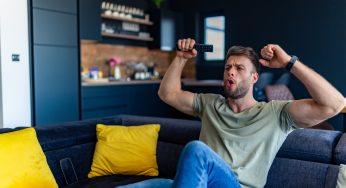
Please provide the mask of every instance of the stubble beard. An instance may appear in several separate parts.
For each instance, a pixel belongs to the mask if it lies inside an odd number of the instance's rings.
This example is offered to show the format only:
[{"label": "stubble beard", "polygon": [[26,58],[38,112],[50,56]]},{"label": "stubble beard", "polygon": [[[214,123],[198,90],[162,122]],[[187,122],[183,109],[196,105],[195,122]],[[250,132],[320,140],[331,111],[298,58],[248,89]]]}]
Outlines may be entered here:
[{"label": "stubble beard", "polygon": [[226,98],[234,99],[239,99],[245,97],[246,95],[249,91],[250,85],[250,81],[249,83],[250,77],[249,79],[241,81],[238,85],[234,91],[228,90],[226,86],[224,86],[224,90]]}]

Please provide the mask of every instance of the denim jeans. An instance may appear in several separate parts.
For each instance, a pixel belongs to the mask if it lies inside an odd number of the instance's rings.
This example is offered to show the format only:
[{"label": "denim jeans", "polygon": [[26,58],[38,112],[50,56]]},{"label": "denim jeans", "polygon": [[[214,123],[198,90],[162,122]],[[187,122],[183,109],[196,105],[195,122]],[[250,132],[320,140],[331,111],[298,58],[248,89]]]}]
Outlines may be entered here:
[{"label": "denim jeans", "polygon": [[203,143],[199,141],[193,141],[188,143],[181,154],[179,164],[178,162],[177,172],[174,180],[157,178],[147,180],[124,186],[120,186],[119,188],[154,188],[158,187],[163,188],[208,188],[240,188],[240,185],[235,175],[230,168],[226,162],[222,159],[212,150],[208,146]]}]

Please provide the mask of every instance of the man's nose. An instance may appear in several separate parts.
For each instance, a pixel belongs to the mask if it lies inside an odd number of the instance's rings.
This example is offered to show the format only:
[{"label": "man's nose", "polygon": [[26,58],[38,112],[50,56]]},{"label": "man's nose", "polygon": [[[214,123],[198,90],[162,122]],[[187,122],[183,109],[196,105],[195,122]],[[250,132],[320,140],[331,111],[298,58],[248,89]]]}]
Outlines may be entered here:
[{"label": "man's nose", "polygon": [[228,75],[230,76],[234,76],[236,72],[234,68],[230,68],[228,71]]}]

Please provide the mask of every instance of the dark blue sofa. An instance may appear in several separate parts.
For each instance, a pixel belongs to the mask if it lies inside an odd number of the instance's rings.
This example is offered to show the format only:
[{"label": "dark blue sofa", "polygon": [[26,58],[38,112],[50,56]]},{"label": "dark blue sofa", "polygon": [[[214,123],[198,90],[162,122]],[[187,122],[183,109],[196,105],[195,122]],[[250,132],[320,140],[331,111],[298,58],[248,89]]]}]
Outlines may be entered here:
[{"label": "dark blue sofa", "polygon": [[[117,115],[119,116],[65,123],[47,127],[37,127],[36,130],[39,141],[45,153],[50,167],[60,187],[78,187],[93,188],[97,187],[108,188],[112,188],[118,185],[122,185],[146,179],[151,177],[137,176],[123,176],[117,175],[98,177],[88,180],[87,175],[90,170],[96,141],[95,126],[97,123],[123,125],[138,125],[152,123],[159,123],[161,126],[157,150],[157,160],[159,168],[160,177],[169,178],[173,178],[180,153],[185,144],[199,138],[200,125],[199,121],[151,117],[124,115]],[[341,163],[346,164],[346,135],[336,131],[328,131],[312,129],[299,129],[290,134],[277,155],[268,175],[266,187],[290,187],[294,188],[307,187],[319,188],[320,187],[335,188],[338,174],[338,165]],[[12,131],[11,129],[2,129],[0,132],[5,132]],[[70,166],[64,162],[69,161]],[[74,170],[77,177],[74,177]]]}]

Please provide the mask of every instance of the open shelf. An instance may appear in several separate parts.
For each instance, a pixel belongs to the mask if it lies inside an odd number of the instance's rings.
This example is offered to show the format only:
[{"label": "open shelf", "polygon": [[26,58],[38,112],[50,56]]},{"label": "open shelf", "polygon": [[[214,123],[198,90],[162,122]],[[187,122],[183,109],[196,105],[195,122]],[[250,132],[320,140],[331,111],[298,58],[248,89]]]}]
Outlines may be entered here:
[{"label": "open shelf", "polygon": [[149,21],[143,20],[145,19],[132,18],[132,19],[120,17],[109,16],[104,14],[101,14],[101,17],[107,19],[116,20],[129,22],[141,24],[146,25],[154,25],[154,23]]},{"label": "open shelf", "polygon": [[108,33],[102,32],[102,36],[107,37],[116,38],[129,39],[134,40],[149,41],[149,42],[155,40],[152,38],[147,38],[135,36],[131,35],[121,34]]}]

